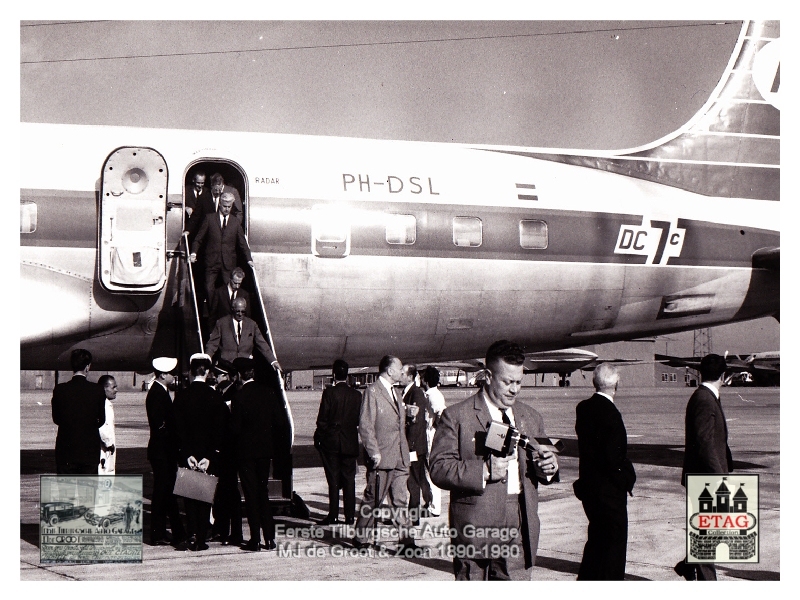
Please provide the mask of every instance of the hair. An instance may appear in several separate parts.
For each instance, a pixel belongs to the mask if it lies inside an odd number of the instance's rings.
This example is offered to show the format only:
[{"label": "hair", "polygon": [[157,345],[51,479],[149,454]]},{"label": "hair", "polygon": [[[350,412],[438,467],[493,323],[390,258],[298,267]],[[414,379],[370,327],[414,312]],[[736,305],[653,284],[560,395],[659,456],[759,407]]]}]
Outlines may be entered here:
[{"label": "hair", "polygon": [[619,382],[619,374],[616,368],[609,364],[603,363],[598,366],[594,371],[593,378],[593,385],[597,391],[611,389]]},{"label": "hair", "polygon": [[347,362],[341,359],[337,359],[333,364],[332,373],[335,381],[341,381],[346,380],[349,372],[349,366]]},{"label": "hair", "polygon": [[233,193],[229,192],[223,192],[220,196],[220,203],[227,202],[229,198],[231,205],[232,203],[232,206],[235,201],[235,196]]},{"label": "hair", "polygon": [[239,278],[243,279],[245,278],[245,274],[244,270],[240,267],[235,267],[231,273],[231,278]]},{"label": "hair", "polygon": [[198,170],[192,175],[191,180],[193,183],[195,178],[199,176],[203,178],[204,180],[206,177],[206,173],[202,170]]},{"label": "hair", "polygon": [[426,384],[430,387],[435,387],[439,384],[440,380],[440,373],[436,368],[432,366],[428,366],[423,372],[422,377]]},{"label": "hair", "polygon": [[727,367],[725,358],[717,354],[708,354],[701,359],[699,371],[702,379],[702,381],[716,381],[724,374]]},{"label": "hair", "polygon": [[240,296],[237,296],[233,301],[231,304],[231,307],[235,306],[238,302],[239,303],[243,304],[246,309],[247,303],[246,299]]},{"label": "hair", "polygon": [[488,369],[492,369],[501,361],[514,366],[518,366],[524,363],[525,356],[521,347],[516,343],[506,340],[500,340],[495,342],[488,348],[485,360],[485,364]]},{"label": "hair", "polygon": [[418,371],[416,365],[412,364],[405,364],[404,369],[411,378],[414,379],[416,378]]},{"label": "hair", "polygon": [[87,349],[75,349],[71,353],[70,360],[71,367],[73,372],[79,372],[83,370],[92,363],[92,354]]},{"label": "hair", "polygon": [[389,355],[385,355],[381,360],[378,367],[379,369],[379,374],[387,373],[389,369],[395,361],[400,361],[397,357]]},{"label": "hair", "polygon": [[218,173],[214,173],[211,177],[210,181],[212,186],[215,185],[220,185],[220,184],[224,185],[224,179],[222,175]]},{"label": "hair", "polygon": [[98,385],[104,389],[112,382],[115,382],[115,378],[108,374],[103,374],[98,380]]},{"label": "hair", "polygon": [[194,377],[205,375],[211,368],[211,363],[208,359],[204,358],[196,358],[190,362],[190,367],[191,375]]}]

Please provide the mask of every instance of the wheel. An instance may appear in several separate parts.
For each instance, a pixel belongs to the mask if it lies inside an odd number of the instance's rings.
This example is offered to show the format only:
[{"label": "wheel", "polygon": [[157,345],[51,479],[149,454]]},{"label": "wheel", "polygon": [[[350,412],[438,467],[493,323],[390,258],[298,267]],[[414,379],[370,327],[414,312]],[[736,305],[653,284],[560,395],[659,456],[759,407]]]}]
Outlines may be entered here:
[{"label": "wheel", "polygon": [[49,520],[48,522],[51,527],[53,527],[57,525],[59,521],[59,520],[57,515],[52,515]]},{"label": "wheel", "polygon": [[111,524],[110,520],[107,518],[103,518],[101,526],[104,528],[109,528]]}]

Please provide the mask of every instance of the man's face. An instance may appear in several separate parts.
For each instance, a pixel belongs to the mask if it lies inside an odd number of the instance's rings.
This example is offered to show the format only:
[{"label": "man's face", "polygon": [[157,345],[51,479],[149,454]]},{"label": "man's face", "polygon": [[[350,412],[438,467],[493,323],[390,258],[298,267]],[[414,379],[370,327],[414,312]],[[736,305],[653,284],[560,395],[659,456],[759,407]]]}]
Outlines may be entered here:
[{"label": "man's face", "polygon": [[205,183],[205,176],[203,175],[196,175],[194,178],[193,183],[195,188],[199,193],[203,187]]},{"label": "man's face", "polygon": [[503,408],[512,407],[521,388],[523,373],[523,365],[511,365],[499,359],[491,368],[486,368],[486,383],[484,388],[490,401],[499,408]]},{"label": "man's face", "polygon": [[234,276],[235,277],[232,277],[230,282],[230,286],[232,290],[238,290],[240,287],[242,282],[242,278],[238,278]]},{"label": "man's face", "polygon": [[164,375],[164,381],[165,385],[170,386],[174,383],[175,379],[173,375],[171,373],[167,373],[165,374]]},{"label": "man's face", "polygon": [[411,376],[407,367],[404,367],[400,374],[400,379],[399,383],[404,387],[408,385],[413,382],[413,378]]},{"label": "man's face", "polygon": [[217,184],[212,184],[211,188],[212,192],[215,196],[221,195],[224,189],[224,183],[215,183]]},{"label": "man's face", "polygon": [[116,382],[112,379],[105,385],[104,390],[106,398],[110,400],[114,400],[116,398],[118,390]]},{"label": "man's face", "polygon": [[220,212],[225,216],[227,216],[230,214],[233,203],[233,199],[228,197],[220,200],[219,207]]},{"label": "man's face", "polygon": [[395,360],[392,364],[387,370],[387,374],[393,383],[402,383],[403,371],[403,365],[401,361]]},{"label": "man's face", "polygon": [[236,301],[232,306],[232,312],[235,320],[241,321],[245,315],[246,309],[246,305],[242,302]]}]

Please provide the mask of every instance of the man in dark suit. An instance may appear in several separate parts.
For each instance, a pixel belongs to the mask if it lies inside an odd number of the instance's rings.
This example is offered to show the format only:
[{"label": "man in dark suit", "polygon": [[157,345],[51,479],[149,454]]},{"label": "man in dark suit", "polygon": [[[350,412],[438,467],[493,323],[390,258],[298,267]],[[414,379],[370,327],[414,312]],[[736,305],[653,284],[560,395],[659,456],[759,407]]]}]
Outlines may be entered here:
[{"label": "man in dark suit", "polygon": [[[685,422],[685,451],[681,482],[685,488],[687,474],[728,474],[734,469],[731,452],[727,442],[728,431],[724,413],[720,401],[720,389],[724,381],[726,366],[725,358],[716,354],[709,354],[701,359],[700,368],[701,384],[692,395],[686,407]],[[717,580],[714,563],[688,564],[685,559],[675,566],[676,573],[688,580]]]},{"label": "man in dark suit", "polygon": [[51,402],[53,422],[58,426],[55,448],[56,470],[57,474],[82,474],[97,475],[102,444],[99,429],[105,422],[105,394],[102,387],[87,380],[88,373],[91,367],[92,355],[87,349],[74,349],[71,354],[70,359],[73,376],[70,381],[55,386]]},{"label": "man in dark suit", "polygon": [[356,532],[352,542],[358,549],[366,543],[375,519],[374,510],[380,506],[387,492],[391,499],[393,520],[399,529],[401,550],[414,544],[408,532],[409,523],[407,512],[408,493],[407,488],[409,453],[405,430],[405,420],[406,410],[401,398],[395,392],[394,385],[400,381],[403,363],[397,357],[385,356],[380,361],[378,379],[366,388],[362,401],[359,422],[359,432],[367,457],[367,482],[356,525]]},{"label": "man in dark suit", "polygon": [[338,519],[339,503],[339,488],[343,491],[345,524],[354,525],[356,500],[355,491],[355,479],[357,470],[358,442],[358,427],[362,400],[361,393],[349,386],[347,380],[349,366],[344,360],[336,360],[333,365],[333,385],[323,391],[316,423],[317,427],[314,439],[322,460],[329,491],[329,507],[327,516],[319,522],[321,526],[336,523]]},{"label": "man in dark suit", "polygon": [[618,371],[609,364],[601,364],[594,370],[593,381],[596,392],[592,397],[579,403],[576,409],[576,431],[579,448],[579,478],[574,484],[576,496],[581,500],[588,520],[588,537],[578,575],[578,580],[624,580],[628,528],[627,511],[627,494],[631,494],[636,477],[632,463],[627,457],[627,434],[621,415],[614,402],[619,379]]},{"label": "man in dark suit", "polygon": [[406,434],[410,456],[409,475],[407,484],[409,493],[409,514],[413,525],[419,525],[420,519],[420,495],[426,506],[432,502],[432,494],[425,475],[427,459],[427,422],[426,417],[430,412],[428,400],[421,388],[416,385],[417,367],[412,364],[405,364],[402,370],[400,383],[403,387],[403,401],[407,408],[406,425]]},{"label": "man in dark suit", "polygon": [[[545,436],[543,420],[538,412],[522,403],[516,402],[522,384],[524,353],[518,345],[504,339],[491,345],[486,353],[485,384],[481,391],[461,402],[445,409],[434,437],[430,459],[430,473],[434,484],[450,491],[449,527],[457,533],[452,540],[457,552],[452,562],[456,580],[511,579],[508,561],[501,550],[504,545],[509,547],[508,556],[514,557],[510,547],[520,544],[519,536],[509,540],[507,533],[520,531],[524,567],[532,571],[537,551],[540,526],[538,514],[538,484],[558,481],[558,466],[555,454],[543,448],[538,451],[515,449],[506,458],[488,450],[485,444],[488,424],[494,421],[513,426],[521,433],[532,439]],[[493,552],[500,554],[498,558],[491,558]]]},{"label": "man in dark suit", "polygon": [[211,177],[211,195],[212,201],[208,208],[213,207],[213,212],[217,212],[218,208],[219,202],[223,194],[228,193],[234,195],[234,204],[232,210],[232,214],[236,215],[243,219],[243,205],[238,190],[232,186],[226,185],[223,176],[218,173],[214,173]]},{"label": "man in dark suit", "polygon": [[240,477],[245,498],[245,505],[250,532],[250,540],[242,545],[242,550],[259,552],[262,530],[264,539],[263,547],[270,551],[275,549],[275,526],[269,502],[268,484],[271,460],[287,456],[290,450],[290,425],[283,403],[272,388],[254,380],[255,363],[252,359],[240,357],[233,361],[242,382],[232,401],[231,428],[234,437]]},{"label": "man in dark suit", "polygon": [[233,195],[229,193],[223,193],[220,202],[218,212],[205,215],[204,219],[198,230],[192,245],[192,251],[190,255],[190,261],[194,263],[197,259],[197,253],[202,246],[204,251],[206,291],[209,299],[213,298],[217,280],[220,275],[225,285],[229,282],[232,270],[237,266],[237,249],[241,251],[250,267],[254,267],[252,256],[239,219],[236,215],[231,215],[231,208],[233,204]]},{"label": "man in dark suit", "polygon": [[221,359],[232,363],[238,357],[250,358],[256,348],[277,372],[282,370],[271,348],[263,336],[255,321],[245,316],[246,310],[246,301],[242,298],[238,298],[233,301],[232,307],[233,315],[229,317],[223,317],[217,321],[206,346],[207,353],[213,357],[219,348]]},{"label": "man in dark suit", "polygon": [[213,297],[211,298],[209,316],[211,327],[215,324],[217,320],[223,317],[232,315],[232,301],[240,297],[246,301],[246,316],[251,318],[251,309],[249,293],[240,286],[245,278],[245,272],[239,267],[235,267],[232,272],[230,281],[225,285],[220,286],[216,289]]},{"label": "man in dark suit", "polygon": [[170,541],[167,537],[166,523],[169,516],[172,535],[171,543],[178,544],[184,540],[185,532],[180,516],[177,500],[173,493],[176,478],[179,442],[172,401],[168,388],[174,383],[172,372],[178,364],[176,358],[160,357],[152,361],[155,377],[146,396],[146,409],[150,433],[147,449],[147,457],[152,467],[154,480],[151,507],[150,537],[152,545],[169,545]]},{"label": "man in dark suit", "polygon": [[192,185],[187,189],[185,199],[185,208],[186,216],[184,230],[190,232],[190,241],[192,241],[197,230],[204,219],[208,207],[214,205],[209,188],[205,186],[206,176],[204,172],[198,171],[192,176]]},{"label": "man in dark suit", "polygon": [[[205,354],[194,354],[190,360],[190,371],[193,379],[188,388],[176,394],[175,407],[175,416],[180,440],[179,459],[181,466],[216,475],[219,471],[220,461],[220,453],[224,444],[224,426],[227,408],[218,392],[205,382],[212,366],[210,357]],[[211,504],[199,500],[184,498],[189,536],[183,543],[176,546],[177,550],[203,551],[209,549],[205,541],[210,518]]]}]

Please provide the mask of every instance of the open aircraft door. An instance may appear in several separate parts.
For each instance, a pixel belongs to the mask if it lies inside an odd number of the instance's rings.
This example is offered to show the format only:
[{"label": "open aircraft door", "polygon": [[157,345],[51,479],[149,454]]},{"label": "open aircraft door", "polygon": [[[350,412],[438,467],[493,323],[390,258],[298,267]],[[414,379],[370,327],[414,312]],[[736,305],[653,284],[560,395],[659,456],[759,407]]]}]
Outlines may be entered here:
[{"label": "open aircraft door", "polygon": [[103,166],[101,185],[99,231],[99,277],[102,287],[113,292],[155,293],[162,289],[166,280],[166,221],[168,172],[165,160],[158,152],[150,148],[122,147],[111,153]]}]

